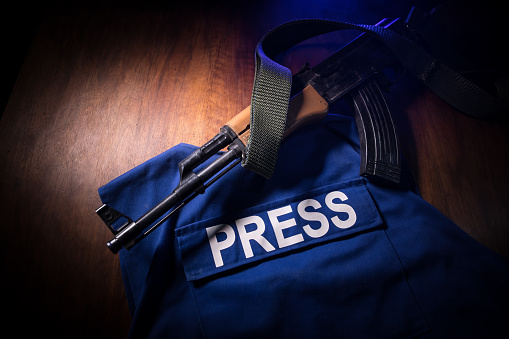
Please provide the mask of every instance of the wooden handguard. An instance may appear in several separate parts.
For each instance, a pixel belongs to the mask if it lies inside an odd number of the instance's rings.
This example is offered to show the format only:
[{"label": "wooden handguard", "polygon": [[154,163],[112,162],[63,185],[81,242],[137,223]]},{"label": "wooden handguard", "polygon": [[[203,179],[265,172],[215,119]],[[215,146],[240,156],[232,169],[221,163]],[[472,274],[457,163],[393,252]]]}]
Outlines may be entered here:
[{"label": "wooden handguard", "polygon": [[[321,120],[327,115],[329,107],[327,103],[310,84],[299,93],[290,99],[288,110],[284,138],[300,127],[315,120]],[[242,142],[246,145],[250,134],[250,105],[225,124],[234,131]]]}]

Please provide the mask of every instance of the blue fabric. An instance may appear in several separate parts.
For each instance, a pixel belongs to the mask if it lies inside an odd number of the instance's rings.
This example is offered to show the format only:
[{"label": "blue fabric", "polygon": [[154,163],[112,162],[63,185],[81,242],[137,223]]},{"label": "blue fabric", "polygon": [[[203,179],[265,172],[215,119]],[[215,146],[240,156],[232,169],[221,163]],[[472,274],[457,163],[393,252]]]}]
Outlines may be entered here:
[{"label": "blue fabric", "polygon": [[[509,269],[507,261],[475,241],[421,198],[408,178],[398,187],[379,185],[358,176],[360,159],[357,130],[353,121],[346,117],[329,115],[322,123],[301,129],[284,141],[273,178],[269,181],[238,166],[186,206],[130,251],[120,250],[121,269],[132,315],[131,338],[267,338],[406,338],[421,335],[425,338],[473,338],[507,336]],[[194,150],[194,146],[181,144],[152,159],[114,180],[99,190],[102,201],[134,219],[168,195],[178,183],[178,163]]]}]

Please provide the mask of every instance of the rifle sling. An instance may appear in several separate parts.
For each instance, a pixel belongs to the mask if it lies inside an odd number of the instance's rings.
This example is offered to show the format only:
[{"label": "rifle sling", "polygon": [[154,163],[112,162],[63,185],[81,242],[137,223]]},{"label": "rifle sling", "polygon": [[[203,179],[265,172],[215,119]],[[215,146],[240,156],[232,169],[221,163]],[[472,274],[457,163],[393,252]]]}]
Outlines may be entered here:
[{"label": "rifle sling", "polygon": [[[286,118],[291,89],[292,75],[290,70],[274,61],[276,55],[309,38],[334,31],[346,29],[354,29],[373,36],[384,44],[410,73],[419,79],[431,90],[449,104],[465,114],[475,118],[490,119],[507,109],[507,103],[491,95],[459,73],[440,62],[412,41],[390,29],[372,25],[361,25],[322,19],[304,19],[285,23],[268,32],[259,42],[255,51],[255,76],[251,100],[250,135],[243,158],[242,166],[270,179],[275,166],[280,145],[284,134]],[[508,82],[503,81],[497,91],[503,95],[508,93]]]}]

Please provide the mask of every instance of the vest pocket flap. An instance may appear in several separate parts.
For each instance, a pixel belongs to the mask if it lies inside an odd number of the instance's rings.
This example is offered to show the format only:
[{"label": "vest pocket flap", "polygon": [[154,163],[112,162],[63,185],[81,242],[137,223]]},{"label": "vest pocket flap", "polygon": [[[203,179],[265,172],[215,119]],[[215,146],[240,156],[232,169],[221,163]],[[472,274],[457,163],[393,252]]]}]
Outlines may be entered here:
[{"label": "vest pocket flap", "polygon": [[175,230],[187,280],[192,281],[211,276],[231,269],[265,260],[269,260],[291,251],[303,251],[307,248],[325,242],[350,236],[382,225],[382,220],[374,203],[365,186],[363,179],[356,180],[326,186],[288,198],[257,206],[241,211],[234,216],[224,216],[197,222]]}]

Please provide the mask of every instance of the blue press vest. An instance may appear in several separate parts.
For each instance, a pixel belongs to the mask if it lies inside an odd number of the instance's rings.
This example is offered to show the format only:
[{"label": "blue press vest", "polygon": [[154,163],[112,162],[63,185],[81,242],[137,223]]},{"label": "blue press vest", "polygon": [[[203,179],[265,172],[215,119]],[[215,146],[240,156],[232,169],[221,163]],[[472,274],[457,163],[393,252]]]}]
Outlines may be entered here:
[{"label": "blue press vest", "polygon": [[[129,251],[120,250],[121,268],[130,309],[133,316],[130,338],[405,338],[421,335],[425,338],[492,338],[509,334],[505,324],[509,319],[509,266],[506,260],[479,244],[421,198],[406,175],[399,187],[379,185],[360,177],[358,173],[360,159],[358,137],[354,122],[348,117],[330,115],[319,124],[302,128],[283,142],[273,179],[267,180],[240,167],[234,169],[177,213],[149,236]],[[179,182],[178,163],[197,147],[181,144],[139,166],[99,189],[102,201],[135,220],[169,194]]]}]

